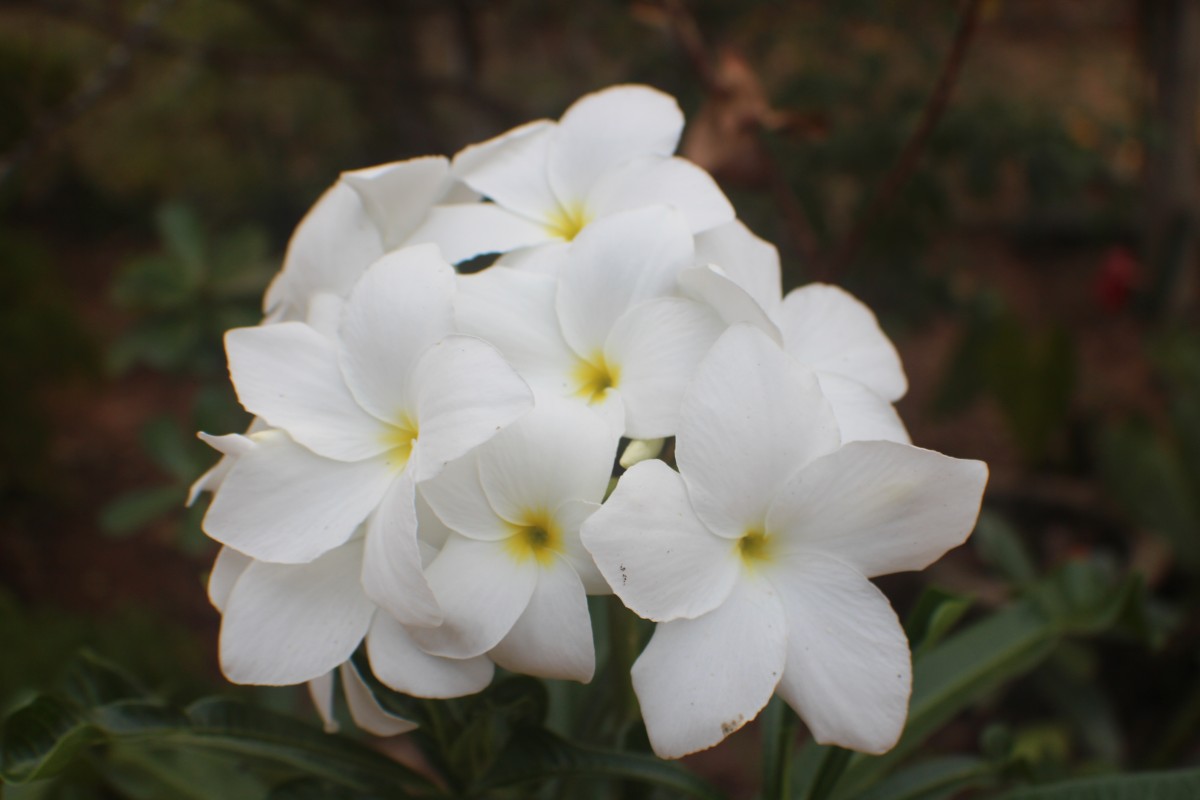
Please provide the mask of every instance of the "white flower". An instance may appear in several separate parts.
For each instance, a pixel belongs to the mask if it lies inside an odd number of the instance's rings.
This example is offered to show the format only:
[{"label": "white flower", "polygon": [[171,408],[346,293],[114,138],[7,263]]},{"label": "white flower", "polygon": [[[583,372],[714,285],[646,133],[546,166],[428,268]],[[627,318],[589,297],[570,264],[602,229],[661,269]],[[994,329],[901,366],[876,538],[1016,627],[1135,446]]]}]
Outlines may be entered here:
[{"label": "white flower", "polygon": [[608,425],[586,409],[574,404],[549,402],[542,405],[422,486],[421,492],[436,515],[453,531],[425,573],[445,616],[441,626],[412,631],[413,638],[430,653],[461,659],[487,653],[500,665],[510,670],[545,677],[590,681],[594,668],[594,654],[585,591],[607,592],[607,586],[578,540],[579,525],[599,507],[608,483],[619,439]]},{"label": "white flower", "polygon": [[[343,173],[338,180],[322,195],[298,225],[288,245],[283,267],[268,289],[263,302],[268,321],[309,321],[313,299],[326,295],[344,298],[369,266],[385,254],[410,242],[410,236],[435,204],[465,195],[450,176],[448,160],[443,157],[423,157]],[[463,199],[474,198],[469,191]]]},{"label": "white flower", "polygon": [[454,660],[428,655],[414,644],[407,629],[378,608],[364,593],[360,578],[365,540],[360,536],[306,564],[279,564],[257,561],[226,546],[219,553],[209,579],[209,599],[222,614],[219,652],[221,667],[227,678],[239,684],[289,685],[313,681],[319,684],[340,667],[350,708],[368,729],[376,732],[394,727],[372,711],[363,694],[367,687],[356,686],[345,672],[348,660],[365,636],[373,673],[389,687],[413,696],[439,698],[455,697],[480,691],[490,683],[494,667],[487,657]]},{"label": "white flower", "polygon": [[492,342],[528,382],[540,398],[567,397],[589,405],[607,416],[622,433],[633,438],[654,438],[674,435],[680,397],[693,368],[726,326],[708,305],[675,296],[677,276],[694,262],[692,238],[680,213],[658,205],[612,216],[588,226],[569,247],[566,266],[557,277],[498,267],[460,278],[457,317],[461,329]]},{"label": "white flower", "polygon": [[843,441],[882,440],[910,443],[909,435],[892,404],[906,394],[907,384],[899,356],[869,308],[840,287],[816,283],[797,288],[781,298],[779,258],[776,249],[736,221],[696,236],[697,266],[680,273],[680,284],[685,294],[711,305],[728,325],[742,322],[754,325],[783,346],[788,353],[815,372],[837,420]]},{"label": "white flower", "polygon": [[441,615],[421,575],[414,510],[415,486],[526,412],[533,405],[529,389],[492,347],[476,338],[453,334],[454,273],[431,246],[417,246],[391,253],[373,265],[356,285],[345,308],[338,338],[333,340],[301,322],[288,322],[230,331],[226,338],[231,374],[241,405],[274,428],[245,438],[204,519],[205,531],[213,538],[263,562],[306,563],[348,541],[361,523],[368,521],[362,579],[368,594],[401,622],[416,625],[438,624]]},{"label": "white flower", "polygon": [[438,243],[451,263],[482,254],[525,248],[504,259],[503,263],[547,271],[557,268],[567,243],[592,222],[613,213],[655,204],[667,204],[682,212],[692,233],[732,220],[732,207],[708,174],[690,162],[672,156],[683,128],[683,116],[672,97],[645,86],[617,86],[580,98],[557,123],[545,120],[526,124],[489,141],[466,148],[454,158],[452,174],[492,202],[436,206],[413,238]]},{"label": "white flower", "polygon": [[964,540],[974,526],[987,467],[894,442],[853,442],[839,447],[837,425],[813,373],[802,368],[758,330],[740,324],[727,331],[701,363],[683,401],[677,443],[678,475],[658,460],[639,463],[626,473],[605,505],[583,525],[582,540],[616,594],[636,613],[661,623],[633,669],[633,680],[653,747],[660,756],[677,757],[713,745],[754,717],[777,690],[806,722],[817,741],[875,753],[889,750],[902,730],[912,679],[906,638],[888,602],[867,578],[896,571],[921,569]]}]

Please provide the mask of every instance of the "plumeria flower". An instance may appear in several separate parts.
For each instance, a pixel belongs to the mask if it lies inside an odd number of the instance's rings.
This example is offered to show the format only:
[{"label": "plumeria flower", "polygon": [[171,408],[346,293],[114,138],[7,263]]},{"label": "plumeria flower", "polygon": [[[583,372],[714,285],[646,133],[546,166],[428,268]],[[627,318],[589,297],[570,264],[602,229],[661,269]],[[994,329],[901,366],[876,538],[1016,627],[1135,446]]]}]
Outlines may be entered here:
[{"label": "plumeria flower", "polygon": [[921,569],[967,538],[974,525],[987,472],[985,465],[887,441],[839,443],[838,426],[816,378],[755,327],[737,324],[724,334],[699,366],[683,400],[677,442],[678,474],[660,461],[639,462],[624,475],[609,500],[583,525],[581,538],[615,593],[637,614],[661,623],[633,669],[633,681],[653,748],[662,757],[677,757],[714,745],[755,717],[776,690],[807,724],[817,741],[877,754],[892,748],[903,727],[911,685],[910,651],[903,630],[887,600],[868,578],[897,571]]},{"label": "plumeria flower", "polygon": [[567,244],[593,222],[614,213],[655,204],[671,205],[682,213],[691,232],[702,231],[733,219],[733,209],[710,176],[694,164],[672,156],[683,129],[683,116],[673,98],[646,86],[617,86],[583,97],[570,107],[557,123],[545,120],[526,124],[489,141],[466,148],[453,159],[452,174],[491,202],[435,206],[414,237],[438,243],[449,260],[455,263],[485,253],[511,253],[502,263],[547,271],[558,268]]},{"label": "plumeria flower", "polygon": [[348,298],[336,341],[302,322],[288,322],[231,331],[225,336],[231,376],[242,405],[273,428],[244,438],[236,459],[216,493],[204,521],[205,531],[213,538],[262,562],[307,563],[348,541],[365,519],[367,526],[362,579],[368,594],[403,624],[435,625],[441,614],[421,574],[414,506],[415,485],[490,437],[532,407],[530,389],[490,344],[454,333],[452,305],[456,276],[431,245],[407,248],[385,256],[369,268]]},{"label": "plumeria flower", "polygon": [[893,405],[907,390],[907,382],[897,350],[880,327],[875,316],[865,305],[840,287],[817,283],[801,287],[781,298],[779,256],[775,247],[753,235],[741,222],[735,221],[696,236],[696,266],[681,273],[680,284],[685,295],[710,304],[728,324],[743,322],[756,326],[817,375],[820,385],[837,419],[843,441],[882,440],[910,443],[909,436]]},{"label": "plumeria flower", "polygon": [[436,203],[475,200],[477,196],[451,178],[449,160],[438,155],[391,163],[343,173],[321,197],[297,227],[289,243],[281,271],[272,282],[263,301],[268,321],[308,321],[313,300],[328,295],[345,298],[366,269],[386,253],[417,242],[410,237]]},{"label": "plumeria flower", "polygon": [[347,662],[364,638],[374,674],[389,687],[413,696],[436,698],[455,697],[478,692],[490,683],[495,666],[485,657],[456,660],[429,655],[416,646],[407,629],[376,606],[363,590],[360,577],[365,541],[362,535],[306,564],[279,564],[257,561],[227,546],[220,551],[209,579],[209,599],[222,614],[219,653],[222,670],[231,681],[244,684],[287,685],[309,682],[319,709],[326,705],[323,695],[334,670],[341,670],[344,689],[353,715],[367,729],[385,736],[400,732],[400,722],[411,730],[412,724],[395,718],[389,722],[366,701],[370,694]]},{"label": "plumeria flower", "polygon": [[495,266],[460,279],[457,319],[461,329],[494,343],[541,398],[571,398],[604,414],[624,436],[642,439],[674,435],[681,393],[695,365],[727,325],[707,304],[676,296],[678,274],[694,263],[692,237],[681,214],[661,205],[614,215],[589,225],[568,248],[566,268],[556,277]]},{"label": "plumeria flower", "polygon": [[429,653],[463,659],[486,653],[506,669],[537,676],[589,681],[594,671],[594,651],[585,593],[607,593],[608,588],[577,538],[580,524],[598,508],[609,482],[618,442],[615,432],[592,412],[577,404],[546,402],[420,488],[433,511],[453,531],[425,573],[445,615],[441,626],[413,631],[413,638]]}]

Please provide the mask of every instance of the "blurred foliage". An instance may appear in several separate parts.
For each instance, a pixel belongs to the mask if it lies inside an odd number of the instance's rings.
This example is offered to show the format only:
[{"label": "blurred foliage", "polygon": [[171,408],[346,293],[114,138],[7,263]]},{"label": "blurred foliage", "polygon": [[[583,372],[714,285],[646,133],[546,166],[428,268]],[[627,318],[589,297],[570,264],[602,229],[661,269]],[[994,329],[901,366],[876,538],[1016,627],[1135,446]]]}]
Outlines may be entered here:
[{"label": "blurred foliage", "polygon": [[[237,432],[248,423],[223,377],[222,331],[260,320],[259,297],[297,219],[340,170],[456,148],[537,116],[557,116],[578,94],[618,81],[645,81],[675,94],[691,120],[707,98],[659,4],[400,1],[178,0],[145,35],[130,36],[140,2],[9,0],[0,17],[0,154],[28,153],[0,182],[0,337],[6,344],[0,399],[0,502],[51,491],[44,390],[105,365],[113,382],[145,377],[196,387],[191,407],[172,407],[139,425],[140,444],[162,478],[107,501],[97,517],[101,532],[120,537],[165,524],[189,554],[212,553],[199,528],[203,507],[181,510],[188,486],[217,458],[192,431]],[[996,404],[1022,460],[1021,482],[1058,474],[1091,482],[1127,517],[1112,530],[1072,529],[1072,558],[1052,559],[1040,538],[1051,525],[1031,513],[1010,519],[988,510],[974,535],[975,580],[999,582],[1008,604],[927,586],[906,615],[917,677],[910,727],[897,751],[877,758],[806,744],[791,773],[778,780],[783,757],[765,766],[768,778],[797,798],[929,799],[959,795],[1054,800],[1197,795],[1195,770],[1116,776],[1117,771],[1194,764],[1200,720],[1200,601],[1193,579],[1200,570],[1200,345],[1193,331],[1164,339],[1153,349],[1164,413],[1114,422],[1102,408],[1081,409],[1082,352],[1070,320],[1036,325],[996,290],[956,291],[972,267],[942,245],[980,223],[1016,245],[1097,246],[1130,241],[1136,228],[1143,124],[1105,118],[1075,103],[1035,103],[994,83],[959,93],[934,133],[914,175],[868,230],[857,262],[837,277],[879,311],[889,329],[952,314],[960,334],[932,409],[950,417],[982,401]],[[3,787],[5,798],[196,797],[306,798],[392,796],[405,780],[362,747],[269,712],[219,703],[182,706],[207,690],[195,641],[177,626],[131,614],[100,622],[0,598],[0,641],[28,643],[0,656],[0,701],[25,715],[18,754],[5,728],[2,770],[63,770],[50,780]],[[709,45],[733,44],[760,76],[771,105],[812,122],[764,134],[769,161],[812,229],[818,258],[804,263],[777,195],[760,180],[722,176],[742,218],[784,252],[785,288],[816,276],[867,208],[922,112],[955,23],[955,4],[856,0],[837,4],[697,1],[687,4]],[[613,676],[625,669],[650,627],[593,600],[602,693],[556,682],[501,681],[481,697],[434,705],[373,687],[384,704],[426,723],[417,738],[434,767],[464,788],[520,798],[540,784],[569,797],[709,795],[689,773],[604,748],[646,749],[645,736]],[[1168,545],[1168,560],[1156,576],[1129,568],[1136,528],[1150,531]],[[761,728],[789,754],[797,722],[776,701]],[[100,99],[78,119],[55,120],[89,86]],[[122,45],[130,48],[129,69],[104,79],[102,65]],[[80,646],[90,649],[57,689],[47,683]],[[1096,450],[1096,464],[1074,461],[1078,427]],[[987,3],[988,15],[1029,14],[1016,4]],[[300,778],[296,764],[321,762],[320,778]]]},{"label": "blurred foliage", "polygon": [[1166,388],[1167,415],[1162,425],[1157,427],[1145,418],[1118,423],[1100,430],[1098,448],[1100,474],[1110,494],[1135,523],[1164,537],[1170,545],[1177,564],[1191,575],[1200,574],[1200,337],[1178,334],[1158,345],[1154,358]]},{"label": "blurred foliage", "polygon": [[0,360],[0,383],[7,389],[0,393],[0,499],[0,503],[15,496],[41,492],[53,479],[45,473],[44,455],[49,433],[43,411],[43,392],[48,384],[94,371],[95,353],[66,296],[66,291],[50,254],[31,236],[0,228],[0,339],[4,344],[5,354]]}]

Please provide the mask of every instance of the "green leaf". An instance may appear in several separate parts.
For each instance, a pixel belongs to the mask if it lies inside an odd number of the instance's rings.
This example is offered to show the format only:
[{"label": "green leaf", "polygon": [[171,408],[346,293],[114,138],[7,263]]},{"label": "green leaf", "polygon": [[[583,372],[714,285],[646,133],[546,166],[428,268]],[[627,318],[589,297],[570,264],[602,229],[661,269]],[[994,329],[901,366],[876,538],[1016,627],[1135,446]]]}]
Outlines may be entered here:
[{"label": "green leaf", "polygon": [[201,466],[196,457],[196,440],[190,436],[185,438],[178,424],[170,416],[160,415],[145,423],[138,432],[142,446],[155,463],[172,476],[182,482],[190,482],[201,472]]},{"label": "green leaf", "polygon": [[533,728],[521,731],[513,737],[477,790],[485,796],[488,790],[565,776],[591,776],[643,782],[672,791],[677,795],[712,800],[722,800],[723,795],[705,781],[676,763],[661,760],[648,755],[600,750],[571,743],[543,729]]},{"label": "green leaf", "polygon": [[114,536],[123,536],[135,533],[150,523],[168,513],[182,508],[185,496],[180,487],[172,485],[130,491],[107,504],[101,511],[99,521],[102,532]]},{"label": "green leaf", "polygon": [[191,725],[158,736],[158,741],[184,747],[192,747],[268,761],[295,769],[301,774],[323,779],[358,790],[388,790],[392,796],[402,797],[404,789],[428,792],[435,789],[429,780],[411,769],[351,739],[327,734],[295,719],[236,702],[218,698],[196,702],[186,712]]},{"label": "green leaf", "polygon": [[1025,586],[1035,582],[1038,573],[1035,561],[1019,534],[1008,522],[993,512],[985,511],[980,514],[976,528],[971,538],[973,545],[983,560],[1003,574],[1008,580],[1018,586]]},{"label": "green leaf", "polygon": [[247,771],[244,766],[229,758],[197,750],[167,749],[131,744],[119,744],[109,748],[98,764],[106,780],[122,797],[134,800],[158,800],[165,797],[174,800],[262,800],[268,795],[268,782]]},{"label": "green leaf", "polygon": [[28,704],[9,715],[0,730],[0,776],[6,781],[22,783],[53,776],[68,767],[80,750],[100,740],[102,736],[82,712],[48,696],[39,696]]},{"label": "green leaf", "polygon": [[1200,796],[1200,769],[1192,769],[1092,777],[1063,781],[1047,785],[1017,789],[1000,795],[996,800],[1193,800]]},{"label": "green leaf", "polygon": [[955,715],[1004,683],[1029,671],[1049,654],[1057,640],[1058,626],[1029,602],[1020,602],[950,637],[914,663],[913,691],[907,725],[897,747],[882,756],[856,756],[834,797],[851,797],[854,791],[868,787],[908,757],[934,732]]},{"label": "green leaf", "polygon": [[998,766],[986,760],[975,756],[955,755],[920,762],[901,770],[877,784],[870,790],[859,796],[856,800],[928,800],[957,795],[965,790],[987,786],[994,782]]},{"label": "green leaf", "polygon": [[61,681],[64,693],[71,701],[81,708],[88,708],[109,703],[145,697],[146,692],[133,677],[118,666],[88,650],[82,650],[72,658]]},{"label": "green leaf", "polygon": [[969,609],[972,603],[970,598],[936,587],[926,587],[914,605],[907,618],[904,627],[914,653],[921,653],[930,649],[940,642]]},{"label": "green leaf", "polygon": [[178,203],[173,203],[161,207],[156,216],[157,227],[164,246],[182,268],[182,272],[191,286],[197,286],[202,282],[205,270],[206,260],[205,232],[197,216],[190,208]]}]

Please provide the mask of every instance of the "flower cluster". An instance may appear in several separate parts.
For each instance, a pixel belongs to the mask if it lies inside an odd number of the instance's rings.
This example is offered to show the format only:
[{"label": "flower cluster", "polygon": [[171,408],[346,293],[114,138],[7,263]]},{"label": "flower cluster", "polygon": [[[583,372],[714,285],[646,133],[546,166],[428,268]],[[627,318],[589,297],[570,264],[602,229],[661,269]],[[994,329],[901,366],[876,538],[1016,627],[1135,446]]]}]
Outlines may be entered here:
[{"label": "flower cluster", "polygon": [[[374,677],[394,690],[426,699],[474,694],[490,683],[496,666],[534,676],[589,681],[596,665],[586,595],[614,593],[634,612],[659,624],[631,674],[652,746],[666,758],[712,746],[754,717],[777,691],[820,740],[874,753],[891,748],[903,727],[911,681],[909,646],[889,602],[868,579],[889,572],[921,569],[967,538],[977,514],[987,468],[914,447],[892,405],[908,388],[897,354],[867,307],[833,285],[809,285],[782,296],[777,251],[742,225],[712,178],[675,155],[684,119],[673,99],[647,87],[620,86],[579,99],[558,121],[533,122],[447,158],[424,158],[345,173],[301,222],[268,295],[264,324],[227,333],[230,378],[254,422],[244,435],[201,436],[225,456],[193,489],[214,492],[204,530],[224,546],[210,575],[210,598],[223,615],[219,658],[229,680],[258,684],[307,683],[327,720],[337,672],[356,722],[382,735],[412,727],[378,706],[350,657],[363,644]],[[473,273],[459,265],[490,253],[495,263]],[[673,463],[655,457],[673,436]]]}]

